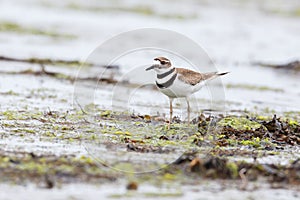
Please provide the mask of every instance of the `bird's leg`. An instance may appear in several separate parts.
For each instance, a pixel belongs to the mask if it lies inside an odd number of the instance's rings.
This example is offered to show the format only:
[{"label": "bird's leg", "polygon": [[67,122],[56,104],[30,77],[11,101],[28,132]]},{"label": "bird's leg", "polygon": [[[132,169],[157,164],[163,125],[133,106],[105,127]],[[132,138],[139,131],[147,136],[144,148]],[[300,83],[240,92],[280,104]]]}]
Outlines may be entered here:
[{"label": "bird's leg", "polygon": [[189,100],[190,99],[186,98],[187,105],[188,119],[188,127],[190,124],[190,105]]},{"label": "bird's leg", "polygon": [[169,98],[170,104],[170,116],[169,120],[168,129],[170,129],[170,125],[172,121],[173,108],[172,104],[173,100],[173,98]]}]

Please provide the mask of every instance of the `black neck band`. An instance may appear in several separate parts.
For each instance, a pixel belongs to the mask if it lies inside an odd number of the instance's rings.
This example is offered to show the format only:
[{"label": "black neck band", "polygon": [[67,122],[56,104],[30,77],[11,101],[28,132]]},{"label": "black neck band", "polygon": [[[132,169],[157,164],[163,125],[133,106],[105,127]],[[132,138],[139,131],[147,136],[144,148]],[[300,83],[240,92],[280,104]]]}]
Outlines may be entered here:
[{"label": "black neck band", "polygon": [[169,75],[175,71],[175,68],[170,69],[172,70],[166,72],[162,74],[157,74],[157,78],[160,79],[162,79]]},{"label": "black neck band", "polygon": [[167,88],[171,86],[175,80],[177,76],[177,73],[175,74],[170,78],[172,79],[170,79],[164,83],[160,84],[156,81],[156,84],[158,88],[163,89]]}]

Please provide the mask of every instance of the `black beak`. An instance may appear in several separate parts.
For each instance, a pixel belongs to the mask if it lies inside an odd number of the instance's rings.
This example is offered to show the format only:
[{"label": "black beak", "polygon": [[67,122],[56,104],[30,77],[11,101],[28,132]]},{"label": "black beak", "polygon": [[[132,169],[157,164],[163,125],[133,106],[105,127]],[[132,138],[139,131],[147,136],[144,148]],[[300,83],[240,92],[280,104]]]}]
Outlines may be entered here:
[{"label": "black beak", "polygon": [[153,65],[151,66],[147,68],[146,67],[146,71],[147,71],[151,70],[155,68],[155,65]]}]

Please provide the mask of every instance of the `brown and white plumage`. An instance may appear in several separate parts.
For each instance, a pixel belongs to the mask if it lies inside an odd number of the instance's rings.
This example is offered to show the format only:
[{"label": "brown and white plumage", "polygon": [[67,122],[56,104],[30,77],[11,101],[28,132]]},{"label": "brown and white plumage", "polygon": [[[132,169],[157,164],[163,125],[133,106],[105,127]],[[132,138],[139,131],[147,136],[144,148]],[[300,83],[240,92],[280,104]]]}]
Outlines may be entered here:
[{"label": "brown and white plumage", "polygon": [[179,74],[178,79],[186,83],[194,86],[195,85],[201,82],[201,81],[205,81],[213,79],[219,76],[227,74],[229,72],[221,73],[214,72],[206,73],[201,73],[193,71],[188,69],[180,68],[176,68],[177,73]]},{"label": "brown and white plumage", "polygon": [[190,113],[189,96],[201,89],[205,84],[208,81],[223,75],[227,74],[229,72],[220,73],[216,72],[202,73],[183,68],[176,68],[171,64],[170,60],[164,57],[158,57],[154,59],[155,63],[153,65],[146,69],[147,71],[153,69],[155,70],[157,75],[156,80],[156,84],[159,90],[170,98],[170,119],[169,124],[171,123],[173,110],[172,107],[172,102],[174,98],[178,98],[182,97],[186,99],[188,107],[188,123],[190,120]]}]

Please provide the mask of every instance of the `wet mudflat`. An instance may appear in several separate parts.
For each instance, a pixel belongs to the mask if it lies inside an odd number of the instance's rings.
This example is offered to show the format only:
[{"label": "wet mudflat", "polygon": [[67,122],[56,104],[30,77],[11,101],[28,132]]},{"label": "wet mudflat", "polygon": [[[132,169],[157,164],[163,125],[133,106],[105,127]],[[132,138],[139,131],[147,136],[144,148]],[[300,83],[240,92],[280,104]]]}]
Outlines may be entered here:
[{"label": "wet mudflat", "polygon": [[[265,2],[261,8],[257,2],[248,4],[241,2],[230,3],[185,4],[178,2],[171,4],[176,12],[157,9],[156,5],[133,2],[131,6],[112,7],[110,1],[103,4],[91,1],[91,6],[79,1],[69,3],[32,1],[15,5],[5,0],[2,5],[0,32],[1,49],[0,66],[0,189],[7,192],[1,194],[1,198],[8,199],[40,197],[47,199],[97,199],[101,196],[110,199],[131,198],[237,199],[298,199],[300,179],[300,142],[299,71],[295,52],[299,52],[298,27],[299,22],[298,3],[291,1],[292,6],[280,7]],[[132,24],[142,26],[144,20],[166,26],[170,29],[180,31],[204,45],[212,59],[221,70],[232,71],[222,79],[226,98],[223,102],[225,109],[221,111],[209,110],[211,100],[206,87],[193,98],[193,123],[187,127],[184,101],[175,100],[175,118],[169,131],[166,126],[168,110],[168,100],[153,87],[139,88],[131,97],[129,105],[123,98],[116,99],[116,107],[111,106],[112,92],[116,84],[124,91],[135,90],[137,77],[121,81],[122,74],[126,74],[135,63],[130,55],[108,67],[107,76],[98,76],[108,63],[84,64],[87,55],[99,40],[116,33],[134,28]],[[152,61],[148,53],[141,53],[137,60],[146,64]],[[15,13],[21,14],[29,9],[35,14],[21,20]],[[91,94],[95,94],[90,101],[73,98]],[[117,24],[123,24],[123,29],[107,22],[108,18]],[[286,41],[280,43],[280,51],[276,50],[278,41]],[[274,31],[272,35],[265,33],[266,29]],[[125,14],[132,23],[125,23]],[[48,20],[48,26],[44,25],[43,20]],[[103,25],[111,33],[103,31]],[[168,1],[161,1],[165,6]]]},{"label": "wet mudflat", "polygon": [[[39,188],[42,194],[44,189],[60,188],[68,194],[68,188],[77,183],[88,185],[82,187],[90,190],[91,185],[102,185],[103,189],[110,186],[114,183],[130,190],[135,190],[140,187],[145,189],[139,189],[137,193],[131,192],[121,189],[118,193],[112,192],[107,195],[111,198],[136,197],[182,197],[201,190],[203,183],[209,190],[216,190],[220,192],[224,190],[259,191],[263,188],[292,190],[291,195],[296,197],[300,182],[300,160],[299,156],[300,130],[299,122],[292,117],[286,118],[280,118],[276,116],[264,116],[248,117],[231,115],[225,116],[209,116],[201,115],[198,119],[194,119],[192,124],[189,128],[186,123],[178,120],[168,129],[163,120],[159,116],[139,115],[132,113],[120,113],[96,108],[98,113],[91,118],[81,110],[72,109],[66,112],[59,111],[19,110],[14,111],[10,110],[1,111],[1,171],[2,183],[21,185],[34,185]],[[193,187],[198,183],[200,188],[190,191],[189,185]],[[158,188],[153,191],[147,187]],[[169,188],[180,188],[180,191]]]}]

